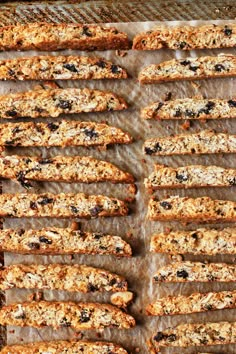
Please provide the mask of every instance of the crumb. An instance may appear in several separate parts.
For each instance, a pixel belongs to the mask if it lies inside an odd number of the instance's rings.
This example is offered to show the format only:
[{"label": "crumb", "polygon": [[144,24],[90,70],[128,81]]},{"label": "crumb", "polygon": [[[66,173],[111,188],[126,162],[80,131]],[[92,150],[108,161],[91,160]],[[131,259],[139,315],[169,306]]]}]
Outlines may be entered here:
[{"label": "crumb", "polygon": [[137,186],[134,184],[129,184],[128,187],[128,192],[134,195],[137,193]]},{"label": "crumb", "polygon": [[75,332],[74,335],[75,338],[76,336],[76,339],[82,339],[84,335],[82,332]]},{"label": "crumb", "polygon": [[124,309],[132,302],[133,298],[133,293],[128,291],[126,292],[118,292],[111,295],[110,300],[112,304],[116,306]]},{"label": "crumb", "polygon": [[169,259],[174,262],[177,262],[184,261],[184,256],[182,255],[169,255]]},{"label": "crumb", "polygon": [[185,121],[184,123],[180,125],[181,129],[186,130],[188,130],[190,127],[191,126],[190,121]]},{"label": "crumb", "polygon": [[79,223],[75,221],[74,220],[71,224],[71,229],[74,230],[74,231],[79,230]]},{"label": "crumb", "polygon": [[116,55],[121,57],[125,57],[128,53],[128,51],[126,50],[116,50]]},{"label": "crumb", "polygon": [[9,333],[13,333],[11,334],[15,333],[15,330],[9,330]]},{"label": "crumb", "polygon": [[194,88],[198,89],[202,86],[201,85],[195,82],[191,82],[191,86]]},{"label": "crumb", "polygon": [[171,232],[171,228],[167,227],[164,229],[165,234],[166,233],[167,233]]},{"label": "crumb", "polygon": [[146,163],[146,160],[145,159],[141,159],[142,164],[143,163]]},{"label": "crumb", "polygon": [[132,238],[133,237],[133,233],[130,231],[129,230],[126,234],[126,235],[128,238]]},{"label": "crumb", "polygon": [[28,301],[39,301],[43,300],[43,292],[36,292],[34,293],[33,293],[28,296]]},{"label": "crumb", "polygon": [[200,119],[200,122],[204,124],[207,122],[207,119]]},{"label": "crumb", "polygon": [[136,347],[138,348],[135,348],[135,353],[139,353],[140,352],[140,348]]}]

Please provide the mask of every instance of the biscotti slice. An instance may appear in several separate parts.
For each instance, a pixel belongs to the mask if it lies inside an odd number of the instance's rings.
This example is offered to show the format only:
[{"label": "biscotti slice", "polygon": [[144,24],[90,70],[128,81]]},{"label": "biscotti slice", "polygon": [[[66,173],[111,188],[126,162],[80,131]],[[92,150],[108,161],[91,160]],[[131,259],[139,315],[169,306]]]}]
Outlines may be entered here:
[{"label": "biscotti slice", "polygon": [[7,252],[25,254],[70,254],[113,255],[119,257],[129,257],[133,254],[130,245],[121,238],[122,237],[97,233],[87,232],[80,230],[75,230],[71,228],[61,228],[49,227],[47,228],[39,229],[35,230],[31,229],[26,230],[24,229],[4,229],[0,230],[0,252]]},{"label": "biscotti slice", "polygon": [[65,49],[90,50],[129,49],[129,41],[126,33],[118,31],[115,27],[107,27],[98,25],[69,23],[58,23],[34,22],[36,23],[18,24],[1,27],[0,44],[0,50],[36,50],[51,51]]},{"label": "biscotti slice", "polygon": [[213,229],[200,228],[192,231],[172,231],[165,233],[154,234],[151,239],[150,250],[151,252],[160,253],[165,253],[174,255],[181,254],[207,255],[230,254],[236,254],[236,228],[225,228],[221,230]]},{"label": "biscotti slice", "polygon": [[62,327],[70,327],[77,330],[102,329],[108,327],[115,327],[119,329],[127,329],[135,326],[135,322],[134,318],[116,307],[108,304],[94,303],[55,302],[42,301],[36,302],[32,301],[19,304],[12,304],[7,306],[3,306],[0,310],[0,324],[2,325],[27,326],[38,328],[47,326],[51,326],[55,329]]},{"label": "biscotti slice", "polygon": [[28,117],[32,118],[45,117],[57,117],[61,114],[68,114],[86,112],[98,112],[120,110],[126,109],[128,107],[124,99],[111,92],[85,88],[81,89],[73,88],[58,89],[36,90],[9,94],[0,96],[0,118],[15,119],[21,117]]},{"label": "biscotti slice", "polygon": [[48,353],[52,354],[56,353],[61,354],[92,354],[90,353],[99,354],[112,354],[110,353],[119,354],[128,354],[126,350],[119,345],[114,343],[108,342],[104,342],[76,341],[67,341],[62,341],[38,342],[33,343],[23,344],[17,344],[9,346],[5,346],[0,352],[0,354],[44,354]]},{"label": "biscotti slice", "polygon": [[33,56],[35,57],[20,58],[0,60],[0,80],[76,80],[81,79],[85,80],[92,79],[126,79],[128,76],[126,70],[115,64],[102,58],[96,57],[74,56]]},{"label": "biscotti slice", "polygon": [[36,289],[63,290],[71,292],[83,292],[83,293],[99,291],[109,291],[113,292],[122,291],[127,291],[127,283],[124,278],[106,270],[77,264],[72,265],[60,264],[33,264],[29,265],[19,264],[1,268],[0,271],[0,290],[7,290],[13,288]]},{"label": "biscotti slice", "polygon": [[131,136],[127,133],[118,128],[104,124],[89,122],[69,121],[63,120],[59,122],[43,123],[24,122],[16,123],[8,123],[0,125],[0,145],[13,146],[44,146],[48,147],[53,146],[59,146],[63,147],[68,146],[83,146],[87,147],[92,146],[106,146],[110,144],[127,144],[132,142]]},{"label": "biscotti slice", "polygon": [[208,197],[203,197],[195,198],[185,197],[173,196],[162,200],[158,200],[154,198],[150,199],[148,206],[148,212],[147,216],[149,220],[161,220],[165,221],[169,220],[186,221],[210,221],[224,221],[231,222],[236,221],[236,202],[229,200],[222,200],[212,199]]},{"label": "biscotti slice", "polygon": [[5,217],[44,217],[67,218],[74,218],[78,217],[83,218],[92,218],[104,216],[124,216],[128,214],[128,208],[125,202],[115,198],[111,198],[101,195],[87,195],[83,193],[73,194],[74,193],[63,194],[65,193],[57,194],[48,193],[42,194],[31,194],[24,193],[20,194],[0,194],[0,216]]},{"label": "biscotti slice", "polygon": [[196,154],[205,154],[228,153],[236,153],[236,135],[233,135],[225,133],[218,133],[211,130],[204,130],[197,133],[187,134],[183,134],[158,138],[154,138],[146,140],[144,144],[144,153],[148,155],[173,155]]},{"label": "biscotti slice", "polygon": [[189,296],[185,296],[181,295],[177,296],[168,296],[157,300],[153,303],[147,306],[146,311],[148,315],[163,316],[167,315],[188,314],[208,311],[219,310],[236,307],[236,290],[232,291],[213,292],[205,293],[194,293]]},{"label": "biscotti slice", "polygon": [[142,118],[146,119],[169,120],[178,120],[183,119],[187,120],[189,119],[196,120],[215,119],[232,118],[236,118],[236,99],[230,99],[227,100],[223,99],[210,99],[188,98],[178,99],[174,100],[164,101],[155,102],[146,107],[141,110],[141,114]]},{"label": "biscotti slice", "polygon": [[188,26],[176,26],[172,27],[168,26],[157,26],[150,30],[149,31],[138,34],[134,37],[132,49],[141,50],[157,50],[163,48],[168,48],[176,50],[180,49],[181,50],[202,49],[207,48],[211,49],[216,48],[236,47],[236,24],[230,24],[224,25],[206,24],[208,25]]},{"label": "biscotti slice", "polygon": [[210,187],[220,187],[231,186],[236,184],[236,169],[229,169],[217,166],[190,165],[188,166],[174,168],[162,165],[155,165],[155,171],[151,173],[149,177],[144,180],[145,187],[151,190],[156,190],[164,188],[183,188]]},{"label": "biscotti slice", "polygon": [[211,282],[215,281],[220,282],[236,282],[236,268],[234,264],[218,263],[206,263],[200,262],[182,261],[172,263],[164,266],[160,268],[154,276],[153,279],[156,282]]},{"label": "biscotti slice", "polygon": [[174,59],[157,64],[153,64],[141,70],[138,77],[139,81],[143,84],[159,83],[161,82],[183,80],[196,80],[210,78],[228,77],[232,77],[236,75],[236,56],[230,55],[220,55],[218,56],[211,56],[199,57],[195,58],[191,57],[183,59]]},{"label": "biscotti slice", "polygon": [[105,182],[109,181],[113,183],[130,183],[134,182],[133,176],[127,172],[124,172],[114,165],[108,162],[95,159],[91,157],[83,156],[67,157],[69,156],[59,156],[47,158],[43,158],[15,155],[8,156],[0,156],[0,177],[3,178],[16,180],[20,182],[23,187],[27,188],[31,186],[30,180],[42,181],[73,182],[82,182],[86,183],[99,182]]},{"label": "biscotti slice", "polygon": [[156,332],[151,339],[151,344],[153,347],[154,353],[158,353],[162,347],[183,347],[216,345],[231,344],[236,343],[236,322],[207,322],[205,323],[183,323],[173,328],[168,328],[162,331]]}]

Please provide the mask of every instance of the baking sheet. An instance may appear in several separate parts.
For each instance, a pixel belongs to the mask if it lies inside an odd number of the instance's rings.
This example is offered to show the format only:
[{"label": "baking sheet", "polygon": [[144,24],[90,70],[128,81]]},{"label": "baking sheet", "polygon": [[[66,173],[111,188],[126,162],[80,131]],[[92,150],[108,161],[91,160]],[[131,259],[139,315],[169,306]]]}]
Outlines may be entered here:
[{"label": "baking sheet", "polygon": [[[235,95],[234,90],[236,78],[202,80],[195,83],[187,82],[166,83],[155,85],[140,86],[136,77],[142,67],[152,63],[156,63],[176,57],[183,58],[188,56],[215,55],[221,53],[236,53],[236,49],[216,50],[203,50],[187,52],[173,51],[165,49],[153,52],[128,51],[126,56],[120,57],[114,51],[85,53],[77,51],[65,51],[52,53],[55,55],[66,54],[102,56],[125,67],[131,76],[129,80],[95,81],[57,81],[61,87],[87,87],[99,89],[108,89],[124,97],[130,103],[127,111],[101,113],[92,113],[62,116],[58,119],[49,119],[47,121],[65,119],[90,120],[108,123],[128,131],[135,139],[133,144],[125,146],[114,146],[105,151],[81,148],[20,148],[7,149],[9,154],[34,155],[47,157],[59,154],[74,155],[88,155],[109,161],[130,172],[136,177],[138,190],[135,202],[131,204],[131,213],[128,217],[117,218],[95,219],[87,221],[81,220],[81,229],[120,235],[130,242],[134,251],[134,257],[130,259],[118,259],[107,256],[38,256],[5,254],[5,265],[16,263],[55,263],[59,262],[72,264],[76,263],[102,267],[126,276],[129,282],[130,288],[137,295],[130,310],[138,322],[135,329],[121,331],[114,329],[95,332],[93,331],[83,332],[83,338],[114,340],[133,352],[138,348],[140,353],[149,353],[145,343],[154,331],[185,322],[218,321],[222,320],[235,321],[236,310],[228,310],[183,316],[153,318],[145,316],[145,307],[149,302],[166,295],[189,294],[194,291],[226,290],[235,289],[235,284],[170,284],[152,285],[151,277],[158,267],[170,261],[167,255],[155,255],[149,253],[150,235],[154,232],[162,232],[167,226],[176,229],[192,229],[200,225],[183,225],[176,223],[152,222],[146,221],[147,204],[150,196],[144,189],[143,180],[153,169],[153,163],[162,163],[177,166],[196,163],[203,164],[216,164],[226,167],[236,167],[235,155],[154,157],[142,155],[142,145],[145,138],[183,133],[182,121],[143,121],[139,114],[140,108],[155,100],[164,98],[171,91],[172,99],[203,95],[207,97],[231,98]],[[104,183],[92,185],[36,182],[31,192],[39,193],[48,192],[58,193],[63,192],[85,192],[121,198],[127,197],[128,185],[113,185]],[[70,329],[62,329],[54,331],[50,328],[39,329],[9,327],[7,333],[7,344],[45,340],[80,337],[80,333],[76,333]],[[217,198],[236,200],[235,187],[217,189],[167,190],[156,193],[160,198],[169,195],[209,196]],[[70,220],[44,219],[5,219],[4,228],[13,227],[39,228],[51,225],[61,227],[70,225]],[[86,294],[44,291],[42,296],[46,300],[87,300],[104,302],[109,301],[109,294]],[[202,122],[192,122],[188,133],[209,128],[236,134],[235,120],[226,120]],[[118,29],[126,31],[131,39],[135,33],[152,28],[157,22],[139,22],[141,23],[115,24]],[[31,89],[38,83],[32,81],[24,83],[20,82],[1,82],[0,94]],[[10,290],[6,292],[6,303],[25,301],[34,291]],[[22,187],[13,182],[3,181],[3,192],[25,192]],[[228,256],[206,257],[187,257],[185,259],[224,261],[235,262],[235,257]],[[9,53],[0,53],[0,58],[7,58],[31,56],[39,53],[34,52],[11,52]],[[195,348],[179,349],[185,353],[196,353],[205,350],[203,346],[200,351]],[[169,25],[186,24],[199,24],[204,22],[175,22],[165,22]],[[235,353],[235,344],[224,348],[227,353]],[[162,353],[177,353],[176,349],[165,349]],[[212,353],[220,350],[220,346],[209,348]],[[215,21],[214,23],[227,23],[227,21]]]}]

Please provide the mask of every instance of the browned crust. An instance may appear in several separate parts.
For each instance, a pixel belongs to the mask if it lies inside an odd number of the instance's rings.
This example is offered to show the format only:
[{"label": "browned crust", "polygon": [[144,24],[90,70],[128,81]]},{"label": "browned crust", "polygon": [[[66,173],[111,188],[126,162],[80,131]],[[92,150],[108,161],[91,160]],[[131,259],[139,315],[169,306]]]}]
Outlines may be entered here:
[{"label": "browned crust", "polygon": [[77,303],[69,301],[67,302],[46,301],[34,302],[35,301],[18,304],[12,304],[7,306],[3,306],[0,310],[0,325],[14,325],[22,327],[28,326],[36,328],[42,328],[46,326],[51,326],[55,329],[62,327],[70,327],[77,330],[102,329],[108,327],[115,327],[119,329],[128,329],[135,326],[135,321],[133,317],[127,314],[116,307],[109,304],[91,303],[85,303],[81,302]]},{"label": "browned crust", "polygon": [[210,221],[232,222],[236,221],[236,203],[232,201],[228,200],[215,200],[208,197],[201,197],[197,198],[183,197],[174,196],[162,200],[158,200],[154,197],[150,199],[148,206],[148,210],[147,217],[149,220],[164,221],[168,220],[187,221],[207,221],[212,222]]},{"label": "browned crust", "polygon": [[126,183],[134,183],[134,178],[130,173],[122,171],[114,165],[106,161],[98,160],[88,156],[77,156],[73,157],[67,156],[57,156],[50,158],[43,159],[38,157],[21,156],[17,155],[13,155],[9,156],[0,156],[0,177],[8,179],[16,180],[26,189],[31,187],[29,180],[42,181],[73,182],[79,182],[88,183],[99,182]]},{"label": "browned crust", "polygon": [[127,79],[128,75],[125,69],[105,59],[98,57],[74,56],[75,55],[59,56],[38,56],[0,60],[0,80],[76,80],[90,80],[113,79]]},{"label": "browned crust", "polygon": [[118,128],[110,126],[106,124],[91,122],[69,121],[63,120],[59,122],[44,123],[26,122],[1,124],[0,129],[0,145],[13,146],[44,146],[48,147],[53,146],[59,146],[63,147],[70,146],[106,146],[112,144],[128,144],[132,142],[132,137],[127,133]]},{"label": "browned crust", "polygon": [[233,24],[219,25],[211,24],[207,25],[189,26],[172,26],[174,27],[160,25],[146,32],[139,33],[134,37],[132,49],[139,50],[156,50],[164,48],[187,50],[195,49],[214,48],[219,48],[234,47],[236,43],[235,33],[236,26]]},{"label": "browned crust", "polygon": [[69,354],[77,354],[82,353],[87,354],[91,354],[91,352],[96,351],[96,354],[107,354],[111,351],[115,354],[128,354],[126,350],[119,345],[114,343],[101,341],[92,342],[90,341],[73,341],[75,340],[68,341],[63,340],[59,341],[39,342],[32,343],[22,344],[17,344],[4,347],[0,352],[2,354],[38,354],[52,350],[56,353],[62,352],[67,349]]},{"label": "browned crust", "polygon": [[64,49],[91,50],[127,49],[129,48],[129,41],[126,33],[117,31],[116,27],[104,27],[97,25],[69,24],[59,23],[61,24],[51,24],[42,22],[42,23],[19,24],[15,25],[1,27],[0,33],[5,34],[0,41],[0,50],[29,50],[33,49],[49,51]]},{"label": "browned crust", "polygon": [[23,229],[6,229],[0,230],[0,250],[3,252],[9,252],[23,254],[70,254],[112,255],[118,257],[132,257],[132,250],[129,244],[120,237],[96,232],[87,232],[70,228],[60,228],[50,227],[36,230],[30,229],[27,230]]},{"label": "browned crust", "polygon": [[113,292],[121,291],[122,292],[127,291],[128,285],[125,278],[101,268],[96,268],[79,264],[70,265],[64,264],[32,264],[28,265],[22,264],[14,264],[0,269],[0,289],[3,291],[14,288],[25,289],[34,289],[65,290],[71,292],[80,292],[85,293],[97,291],[102,292],[106,291]]},{"label": "browned crust", "polygon": [[67,114],[110,111],[117,110],[123,110],[128,108],[128,106],[124,99],[112,92],[106,91],[96,90],[85,88],[81,89],[73,88],[67,88],[63,89],[58,88],[54,89],[43,89],[8,94],[0,96],[0,114],[1,118],[11,119],[15,119],[23,117],[37,118],[40,117],[57,117],[62,114]]},{"label": "browned crust", "polygon": [[0,194],[0,216],[5,217],[45,217],[68,218],[73,218],[77,217],[86,218],[91,218],[109,216],[123,216],[127,215],[129,210],[127,205],[124,201],[100,195],[87,195],[83,193],[79,193],[75,194],[71,193],[65,194],[64,193],[58,194],[47,193],[43,194]]}]

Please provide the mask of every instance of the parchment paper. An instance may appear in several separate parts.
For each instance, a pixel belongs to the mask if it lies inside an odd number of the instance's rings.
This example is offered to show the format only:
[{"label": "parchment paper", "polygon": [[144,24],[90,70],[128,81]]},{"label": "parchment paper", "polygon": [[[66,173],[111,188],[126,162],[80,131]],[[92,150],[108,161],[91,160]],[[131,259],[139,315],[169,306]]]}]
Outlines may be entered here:
[{"label": "parchment paper", "polygon": [[[184,225],[176,223],[150,222],[145,219],[149,196],[143,185],[143,180],[153,169],[153,163],[163,163],[173,166],[179,166],[196,163],[209,165],[214,164],[227,167],[236,167],[235,155],[154,157],[144,156],[141,148],[145,138],[183,133],[182,121],[143,121],[139,114],[140,108],[155,100],[164,98],[171,91],[172,99],[203,95],[208,98],[232,98],[235,94],[234,90],[236,79],[230,78],[197,81],[197,85],[190,82],[180,82],[141,86],[137,81],[137,75],[142,67],[152,63],[156,63],[176,57],[183,58],[188,56],[215,55],[221,53],[236,53],[236,49],[218,50],[203,50],[187,52],[173,51],[164,49],[155,52],[129,51],[125,57],[118,56],[114,51],[89,53],[82,53],[78,51],[65,51],[52,54],[100,55],[127,68],[131,78],[127,80],[95,81],[57,81],[61,87],[86,87],[111,90],[123,96],[129,103],[128,111],[66,115],[66,119],[105,121],[112,125],[117,126],[131,133],[135,140],[132,145],[111,147],[106,151],[82,148],[53,148],[49,149],[39,148],[11,148],[6,153],[48,157],[59,154],[74,155],[89,155],[112,162],[135,175],[138,189],[135,203],[131,204],[132,213],[128,217],[99,219],[86,221],[80,220],[82,229],[121,235],[133,245],[134,257],[130,259],[118,259],[107,256],[32,256],[5,254],[5,264],[20,263],[41,263],[60,262],[73,264],[78,263],[101,267],[114,271],[127,277],[131,290],[135,292],[136,298],[130,309],[137,321],[136,329],[119,331],[114,329],[101,332],[89,331],[83,333],[85,338],[114,340],[133,352],[138,348],[140,353],[149,353],[145,343],[154,331],[185,322],[189,323],[206,321],[235,320],[236,310],[228,310],[183,316],[153,318],[145,316],[145,306],[157,298],[168,295],[189,294],[194,291],[227,290],[236,288],[234,284],[169,284],[153,285],[151,278],[158,267],[170,261],[167,255],[149,254],[150,235],[154,232],[161,232],[167,227],[174,229],[192,229],[200,225]],[[89,184],[43,183],[35,183],[32,192],[86,192],[123,198],[127,197],[128,186],[105,184]],[[62,329],[55,331],[50,328],[36,329],[9,327],[7,339],[8,344],[54,339],[73,338],[76,334],[72,329]],[[169,195],[209,196],[217,198],[236,200],[235,187],[214,189],[166,190],[157,193],[160,198]],[[71,224],[69,220],[45,219],[5,219],[4,228],[13,227],[40,228],[49,225],[65,227]],[[87,300],[104,302],[109,301],[109,294],[86,294],[44,291],[43,296],[45,300]],[[233,119],[203,122],[191,122],[189,133],[208,128],[236,134],[236,124]],[[126,31],[131,38],[138,32],[152,28],[157,22],[114,24],[118,29]],[[1,82],[0,93],[28,90],[34,88],[37,82]],[[6,292],[6,303],[25,301],[35,291],[10,290]],[[207,257],[186,257],[185,259],[222,261],[236,262],[234,257],[227,256]],[[3,181],[3,192],[26,192],[15,182]],[[181,349],[165,349],[162,353],[194,353],[207,351],[202,347],[199,351],[195,348]],[[0,53],[0,58],[9,58],[31,56],[39,53],[33,52]],[[224,347],[226,353],[236,353],[236,347],[233,345]],[[222,351],[220,346],[210,348],[211,352]],[[181,24],[181,22],[165,23],[171,25]],[[196,21],[191,24],[201,23]]]}]

